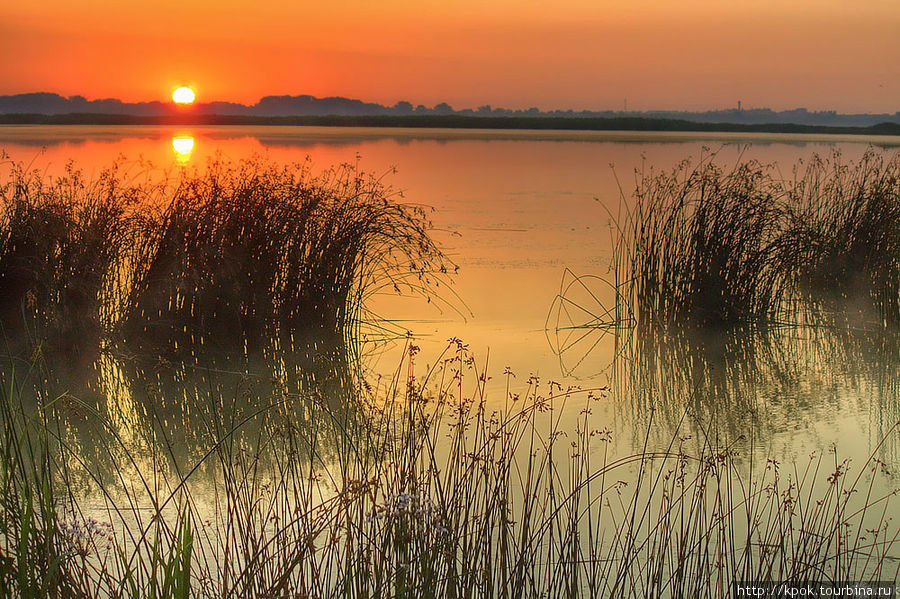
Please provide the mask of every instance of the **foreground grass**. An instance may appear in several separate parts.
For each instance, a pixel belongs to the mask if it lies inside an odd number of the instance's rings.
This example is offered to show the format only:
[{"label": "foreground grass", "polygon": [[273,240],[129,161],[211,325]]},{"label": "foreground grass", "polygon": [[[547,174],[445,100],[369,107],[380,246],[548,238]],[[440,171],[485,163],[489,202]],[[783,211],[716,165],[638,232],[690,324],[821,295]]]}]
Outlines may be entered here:
[{"label": "foreground grass", "polygon": [[[538,597],[726,597],[733,580],[880,580],[897,578],[897,528],[890,521],[892,493],[880,495],[885,467],[873,456],[867,464],[852,465],[830,453],[813,454],[807,462],[785,466],[771,461],[762,464],[710,435],[699,440],[673,437],[666,448],[617,457],[612,450],[612,435],[591,417],[591,408],[607,391],[568,389],[533,378],[517,383],[510,372],[506,400],[488,402],[486,373],[456,339],[432,367],[421,370],[414,345],[392,379],[375,386],[363,412],[348,418],[321,405],[317,420],[340,424],[344,432],[333,439],[337,451],[327,450],[318,435],[274,418],[248,439],[239,423],[222,435],[196,463],[174,465],[164,449],[148,457],[131,453],[113,425],[98,419],[117,448],[117,478],[94,487],[92,504],[75,491],[75,479],[106,481],[67,444],[58,401],[31,410],[4,385],[0,520],[0,592],[15,597]],[[215,471],[215,490],[202,492],[193,479],[202,468]],[[279,410],[275,402],[259,408],[259,415]]]}]

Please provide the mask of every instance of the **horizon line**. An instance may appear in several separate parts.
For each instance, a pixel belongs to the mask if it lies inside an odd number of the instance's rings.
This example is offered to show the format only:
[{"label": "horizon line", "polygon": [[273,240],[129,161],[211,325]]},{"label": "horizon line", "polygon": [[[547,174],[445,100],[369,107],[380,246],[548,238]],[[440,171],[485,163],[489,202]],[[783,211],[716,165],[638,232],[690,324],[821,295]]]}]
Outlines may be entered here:
[{"label": "horizon line", "polygon": [[339,95],[318,96],[307,93],[280,93],[263,95],[253,103],[219,99],[205,100],[198,100],[189,105],[176,105],[173,101],[156,99],[131,101],[112,96],[90,98],[81,94],[68,95],[54,91],[43,90],[0,94],[0,98],[9,98],[27,96],[54,96],[68,101],[82,100],[88,103],[116,102],[125,105],[160,105],[187,112],[193,107],[221,104],[251,108],[259,106],[264,100],[281,98],[287,99],[310,98],[316,100],[344,100],[391,109],[403,105],[409,105],[413,111],[421,109],[432,110],[442,107],[457,112],[477,112],[484,109],[517,112],[537,111],[542,114],[553,113],[614,113],[621,114],[674,113],[696,114],[726,112],[736,113],[766,111],[776,113],[806,112],[812,114],[832,114],[841,116],[890,115],[900,115],[900,107],[895,111],[840,112],[836,109],[811,109],[805,105],[779,109],[768,106],[742,106],[740,100],[730,107],[684,108],[655,108],[629,109],[626,104],[619,108],[539,108],[532,106],[525,108],[513,108],[485,103],[478,106],[457,108],[445,101],[438,102],[430,106],[408,100],[398,100],[391,104],[385,104],[377,101]]}]

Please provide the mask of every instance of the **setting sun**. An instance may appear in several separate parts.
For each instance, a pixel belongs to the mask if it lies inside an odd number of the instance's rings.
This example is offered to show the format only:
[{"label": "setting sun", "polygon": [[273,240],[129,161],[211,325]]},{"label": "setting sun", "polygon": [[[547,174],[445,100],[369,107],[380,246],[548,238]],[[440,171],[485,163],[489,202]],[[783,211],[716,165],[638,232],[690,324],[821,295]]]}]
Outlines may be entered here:
[{"label": "setting sun", "polygon": [[178,104],[190,104],[194,102],[195,98],[195,92],[189,87],[180,87],[173,91],[172,97],[173,101]]}]

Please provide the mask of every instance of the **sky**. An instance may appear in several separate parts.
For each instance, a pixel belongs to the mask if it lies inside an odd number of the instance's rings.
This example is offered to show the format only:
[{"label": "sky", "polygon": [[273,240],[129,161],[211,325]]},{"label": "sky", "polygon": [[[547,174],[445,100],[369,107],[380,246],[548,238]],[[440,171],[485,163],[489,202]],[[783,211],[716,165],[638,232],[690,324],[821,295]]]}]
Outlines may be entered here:
[{"label": "sky", "polygon": [[551,6],[548,1],[474,0],[332,0],[314,3],[303,0],[156,0],[152,2],[109,0],[34,0],[0,2],[0,94],[45,91],[96,98],[115,97],[128,101],[166,100],[179,84],[195,87],[198,101],[256,102],[261,96],[286,94],[337,95],[390,104],[403,100],[430,106],[445,101],[459,109],[487,104],[511,108],[572,109],[653,109],[704,110],[736,107],[806,108],[844,112],[900,112],[900,3],[896,0],[559,0]]}]

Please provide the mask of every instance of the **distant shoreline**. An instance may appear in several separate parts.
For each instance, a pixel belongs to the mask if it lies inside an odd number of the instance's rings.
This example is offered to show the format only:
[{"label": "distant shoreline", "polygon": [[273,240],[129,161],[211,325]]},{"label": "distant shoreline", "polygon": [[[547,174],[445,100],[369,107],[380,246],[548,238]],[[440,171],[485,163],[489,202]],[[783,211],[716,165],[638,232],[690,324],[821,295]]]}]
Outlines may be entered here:
[{"label": "distant shoreline", "polygon": [[606,131],[696,132],[773,133],[876,135],[900,135],[900,124],[887,122],[867,127],[811,125],[777,123],[767,124],[712,123],[673,119],[632,117],[604,118],[528,117],[484,117],[453,115],[425,115],[301,116],[271,117],[228,115],[196,115],[144,116],[86,113],[60,114],[56,115],[12,113],[0,115],[0,125],[170,125],[193,126],[307,126],[464,129]]}]

